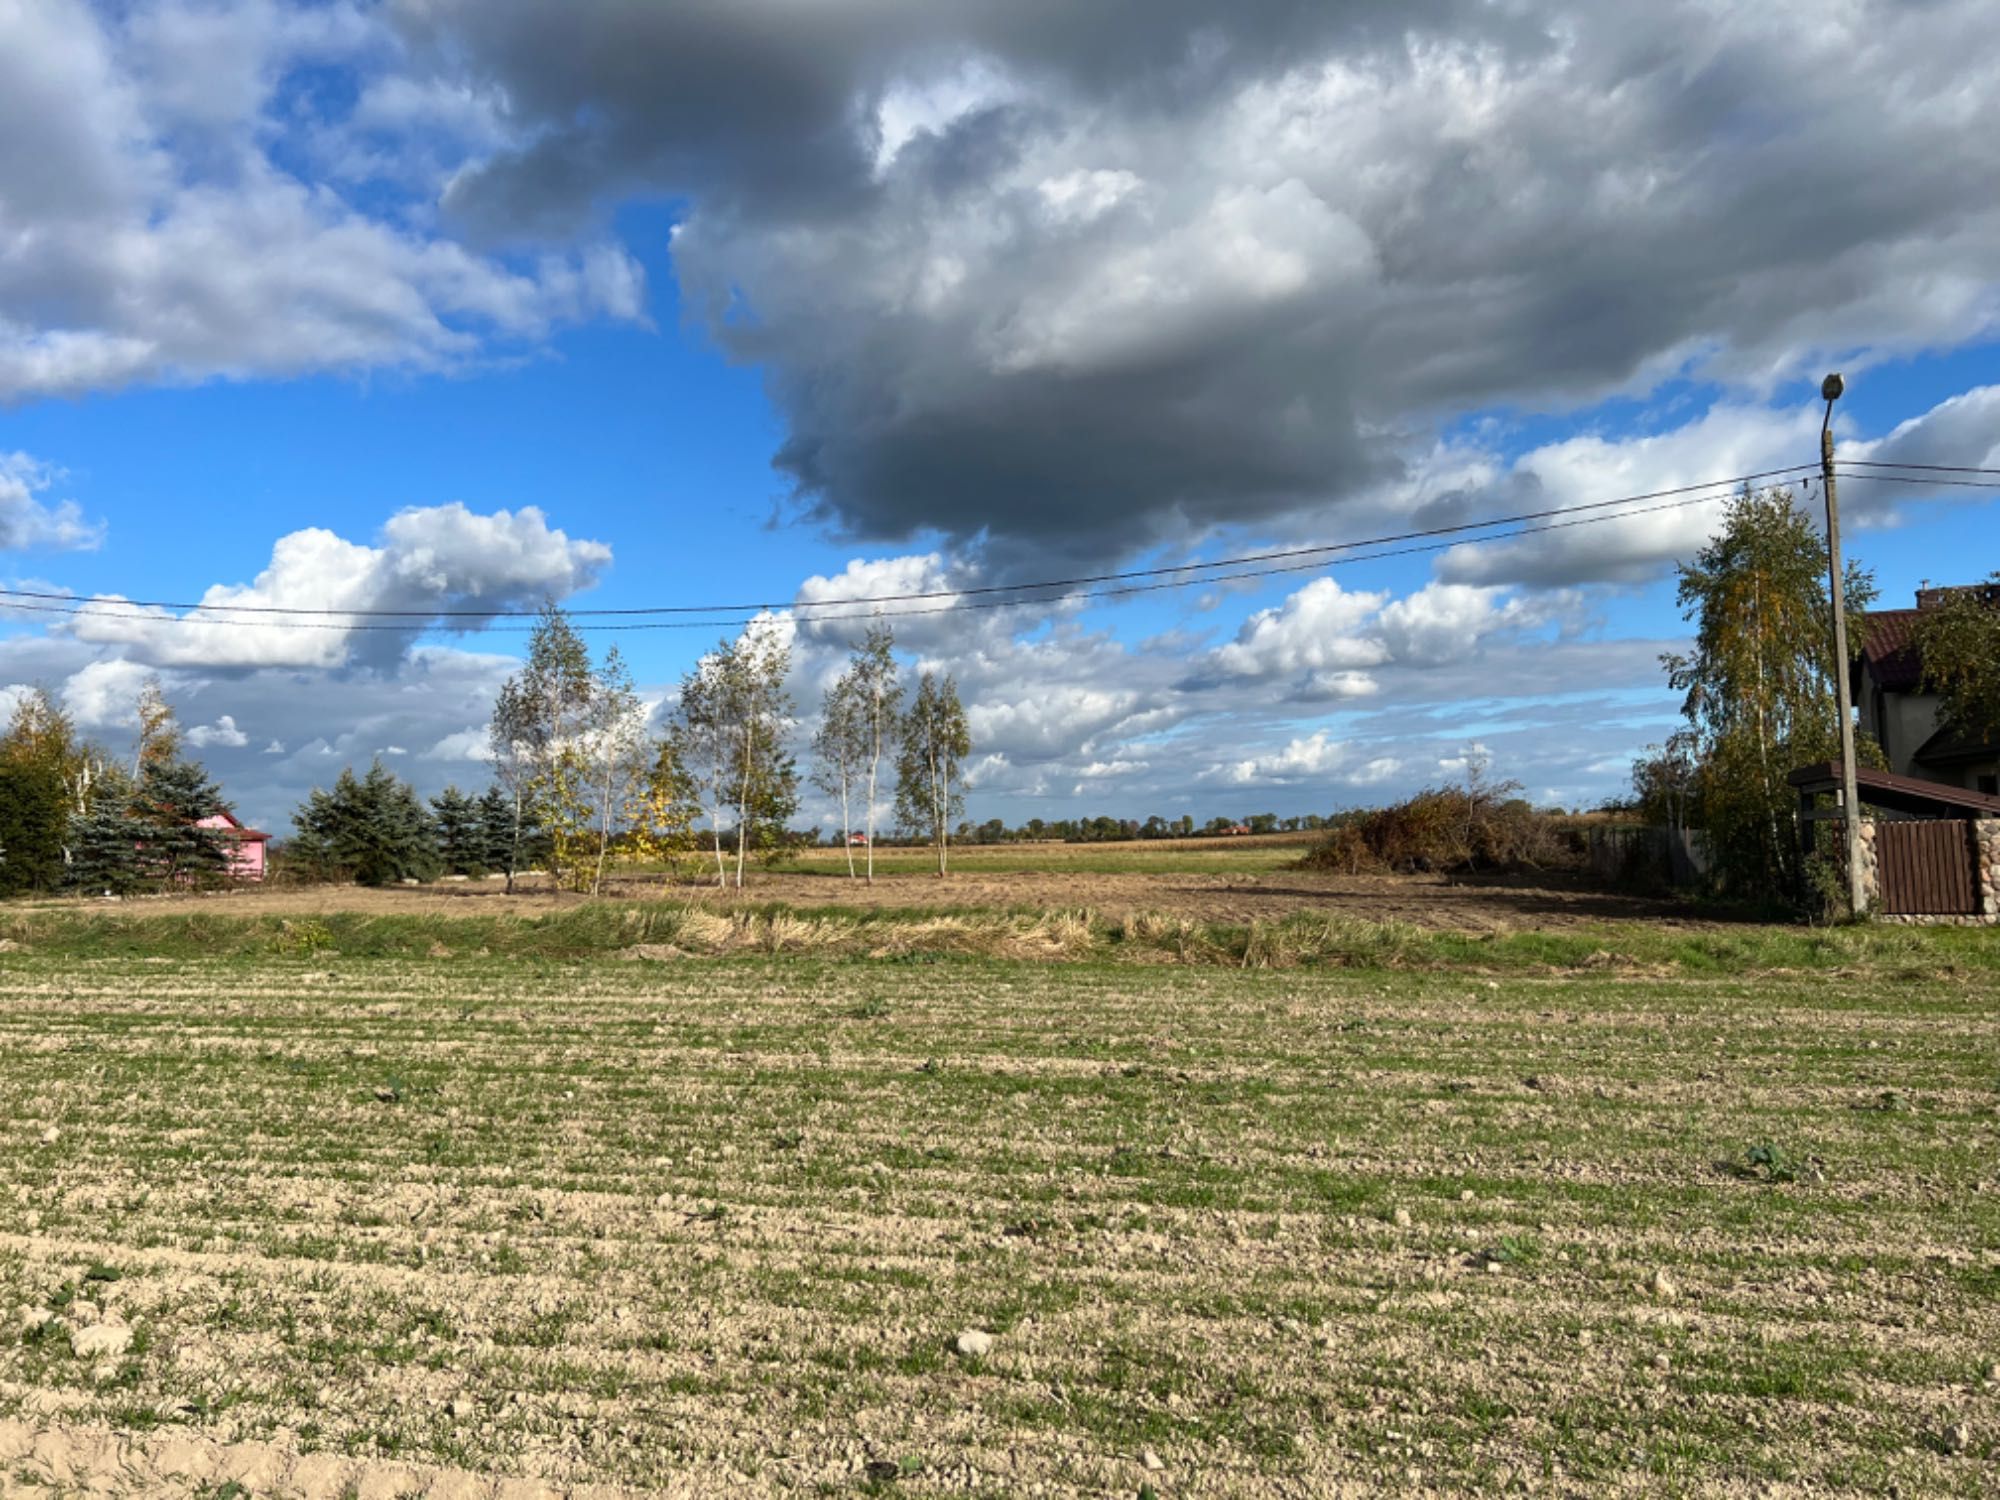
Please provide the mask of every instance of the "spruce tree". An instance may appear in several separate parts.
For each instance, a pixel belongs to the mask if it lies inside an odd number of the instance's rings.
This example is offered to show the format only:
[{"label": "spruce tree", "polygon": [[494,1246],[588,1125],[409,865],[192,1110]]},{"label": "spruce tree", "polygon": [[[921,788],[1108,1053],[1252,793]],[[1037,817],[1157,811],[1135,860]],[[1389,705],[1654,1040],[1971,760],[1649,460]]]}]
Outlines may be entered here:
[{"label": "spruce tree", "polygon": [[488,867],[480,804],[452,784],[432,799],[430,806],[435,827],[437,854],[444,873],[459,875],[482,873]]},{"label": "spruce tree", "polygon": [[342,878],[345,874],[334,851],[341,816],[340,805],[334,795],[316,787],[293,814],[294,836],[285,844],[284,853],[288,868],[300,878],[311,882],[327,882]]},{"label": "spruce tree", "polygon": [[144,762],[131,809],[140,825],[139,868],[143,879],[162,888],[215,879],[227,873],[228,847],[219,829],[198,827],[198,821],[225,811],[220,792],[199,763],[167,755]]},{"label": "spruce tree", "polygon": [[71,860],[68,870],[68,885],[83,895],[123,896],[137,891],[142,884],[141,845],[150,830],[133,813],[125,797],[106,797],[97,801],[88,811],[71,819],[69,829]]},{"label": "spruce tree", "polygon": [[439,865],[436,830],[430,816],[413,789],[376,761],[365,776],[357,779],[350,768],[342,771],[331,791],[315,790],[293,818],[299,834],[293,843],[293,855],[303,869],[323,879],[345,876],[365,886],[435,878]]},{"label": "spruce tree", "polygon": [[514,799],[505,787],[496,782],[477,801],[478,831],[481,864],[489,871],[504,871],[514,850],[515,828]]},{"label": "spruce tree", "polygon": [[62,881],[64,869],[63,853],[67,819],[67,797],[60,772],[51,765],[0,759],[0,897],[51,890]]}]

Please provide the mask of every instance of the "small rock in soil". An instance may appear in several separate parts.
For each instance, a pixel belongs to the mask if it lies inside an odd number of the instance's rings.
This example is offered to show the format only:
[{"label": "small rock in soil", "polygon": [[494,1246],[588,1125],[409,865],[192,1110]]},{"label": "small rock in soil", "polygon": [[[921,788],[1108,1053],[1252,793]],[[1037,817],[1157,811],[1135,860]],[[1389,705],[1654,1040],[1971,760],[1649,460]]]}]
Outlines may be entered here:
[{"label": "small rock in soil", "polygon": [[1664,1270],[1655,1270],[1649,1282],[1649,1289],[1653,1296],[1663,1301],[1672,1301],[1678,1294],[1678,1287]]},{"label": "small rock in soil", "polygon": [[960,1331],[956,1339],[956,1349],[961,1356],[972,1358],[984,1357],[992,1351],[994,1341],[993,1335],[981,1329],[968,1329]]},{"label": "small rock in soil", "polygon": [[1142,1464],[1148,1471],[1157,1472],[1163,1471],[1167,1466],[1154,1449],[1147,1448],[1142,1451],[1141,1460]]},{"label": "small rock in soil", "polygon": [[1969,1425],[1957,1422],[1947,1429],[1943,1438],[1945,1448],[1951,1453],[1963,1453],[1970,1447],[1972,1437]]},{"label": "small rock in soil", "polygon": [[45,1146],[54,1144],[59,1140],[60,1132],[56,1126],[50,1125],[40,1133],[40,1143]]},{"label": "small rock in soil", "polygon": [[115,1357],[124,1353],[132,1342],[132,1329],[123,1325],[102,1323],[78,1329],[71,1334],[72,1354],[79,1358]]},{"label": "small rock in soil", "polygon": [[1410,1212],[1405,1208],[1398,1208],[1394,1215],[1394,1221],[1397,1227],[1410,1227],[1412,1220]]}]

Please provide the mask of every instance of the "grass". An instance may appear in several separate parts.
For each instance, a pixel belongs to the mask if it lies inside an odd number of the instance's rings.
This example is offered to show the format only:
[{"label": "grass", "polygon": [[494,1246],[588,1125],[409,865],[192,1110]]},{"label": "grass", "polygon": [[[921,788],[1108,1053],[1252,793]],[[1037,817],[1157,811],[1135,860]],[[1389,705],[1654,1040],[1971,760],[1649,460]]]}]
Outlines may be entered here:
[{"label": "grass", "polygon": [[1988,929],[1879,927],[1822,928],[1748,924],[1675,926],[1648,922],[1608,922],[1545,930],[1461,933],[1311,914],[1246,924],[1207,922],[1161,913],[1111,914],[1089,910],[748,906],[719,910],[681,902],[631,903],[603,901],[541,915],[453,916],[335,912],[309,917],[227,912],[113,913],[79,907],[0,911],[0,938],[43,958],[288,959],[310,965],[354,959],[493,958],[558,961],[607,956],[659,958],[772,954],[914,963],[970,958],[1128,962],[1238,968],[1460,969],[1494,973],[1632,971],[1709,975],[1864,970],[1892,978],[2000,973],[2000,942]]},{"label": "grass", "polygon": [[[1035,872],[1129,874],[1238,874],[1274,872],[1294,867],[1302,853],[1324,836],[1315,832],[1270,835],[1089,843],[1046,842],[993,845],[954,845],[949,855],[951,868],[965,875],[1011,874]],[[847,878],[847,852],[838,848],[812,848],[774,866],[785,873]],[[936,871],[935,855],[927,848],[882,847],[876,850],[875,867],[877,874],[926,874]],[[866,855],[857,850],[857,867]]]},{"label": "grass", "polygon": [[[728,960],[606,963],[649,917],[581,909],[509,932],[444,933],[452,956],[362,957],[437,936],[326,918],[339,953],[279,954],[262,931],[159,929],[119,916],[95,942],[57,922],[0,962],[0,1416],[186,1431],[555,1480],[752,1493],[1218,1493],[1301,1493],[1330,1488],[1752,1490],[1980,1494],[1990,1485],[1998,1411],[1981,1373],[2000,1353],[2000,1028],[1990,950],[1931,933],[1622,934],[1630,959],[1674,972],[1609,969],[1561,946],[1395,934],[1359,966],[1158,963],[1165,939],[1088,924],[1079,962],[895,961],[736,949]],[[71,1315],[81,1299],[122,1311],[143,1334],[121,1365],[94,1371],[51,1336],[15,1337],[12,1308]],[[997,1335],[976,1361],[952,1348],[969,1326]],[[1975,1434],[1962,1454],[1939,1436],[1961,1421]]]}]

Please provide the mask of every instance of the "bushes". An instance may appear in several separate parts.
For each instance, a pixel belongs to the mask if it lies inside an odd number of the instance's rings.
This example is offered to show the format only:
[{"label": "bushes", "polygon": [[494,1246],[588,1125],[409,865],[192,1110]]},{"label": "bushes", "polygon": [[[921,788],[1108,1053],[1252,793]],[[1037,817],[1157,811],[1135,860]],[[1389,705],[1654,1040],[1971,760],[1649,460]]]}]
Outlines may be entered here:
[{"label": "bushes", "polygon": [[1518,783],[1484,784],[1476,781],[1463,787],[1427,788],[1403,803],[1349,815],[1299,861],[1299,868],[1355,874],[1373,871],[1408,872],[1488,871],[1577,865],[1583,848],[1574,830],[1560,817],[1537,809],[1515,795]]}]

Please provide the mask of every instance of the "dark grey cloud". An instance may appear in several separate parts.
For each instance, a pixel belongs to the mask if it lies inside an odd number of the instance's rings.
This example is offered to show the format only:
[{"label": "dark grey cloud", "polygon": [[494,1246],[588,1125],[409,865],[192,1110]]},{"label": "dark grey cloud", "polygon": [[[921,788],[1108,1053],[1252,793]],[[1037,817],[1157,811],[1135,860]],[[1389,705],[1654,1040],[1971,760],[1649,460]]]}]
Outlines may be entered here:
[{"label": "dark grey cloud", "polygon": [[1991,334],[2000,234],[2000,63],[1983,3],[1697,6],[1266,3],[842,0],[802,8],[759,0],[603,0],[557,8],[525,0],[403,0],[397,15],[434,61],[508,97],[521,141],[458,175],[446,205],[490,234],[541,235],[633,190],[683,196],[688,207],[673,250],[688,307],[727,352],[764,368],[789,432],[776,457],[808,515],[868,542],[938,533],[956,545],[983,544],[996,572],[1312,517],[1329,531],[1420,462],[1441,426],[1470,408],[1571,409],[1690,370],[1760,394],[1830,356],[1941,347]]}]

